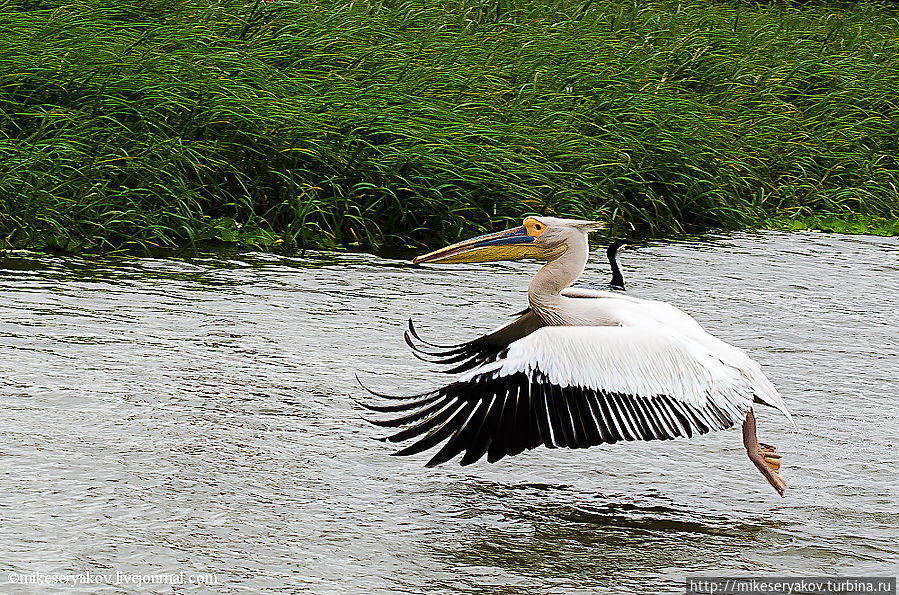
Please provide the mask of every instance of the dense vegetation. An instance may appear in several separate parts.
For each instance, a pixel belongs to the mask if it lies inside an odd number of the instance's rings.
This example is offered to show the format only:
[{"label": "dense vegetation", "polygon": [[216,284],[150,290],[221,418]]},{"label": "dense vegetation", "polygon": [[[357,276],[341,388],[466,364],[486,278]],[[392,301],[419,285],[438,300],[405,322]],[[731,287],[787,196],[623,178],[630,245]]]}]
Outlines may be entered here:
[{"label": "dense vegetation", "polygon": [[33,0],[0,4],[0,247],[52,247],[69,250],[184,244],[210,238],[264,245],[371,246],[450,242],[485,225],[501,227],[529,212],[605,219],[619,226],[670,232],[699,227],[802,226],[812,219],[840,229],[897,233],[899,212],[899,21],[894,10],[864,3],[840,7],[685,0],[407,0],[318,1],[144,0],[60,2]]}]

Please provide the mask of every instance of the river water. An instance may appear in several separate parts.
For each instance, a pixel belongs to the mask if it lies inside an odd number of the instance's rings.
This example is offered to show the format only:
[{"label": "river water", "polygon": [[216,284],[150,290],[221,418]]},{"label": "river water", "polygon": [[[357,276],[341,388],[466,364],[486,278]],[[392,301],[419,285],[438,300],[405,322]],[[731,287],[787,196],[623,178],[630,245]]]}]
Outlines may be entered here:
[{"label": "river water", "polygon": [[[681,593],[687,575],[897,575],[899,569],[899,238],[770,232],[655,243],[621,255],[629,292],[665,300],[691,313],[712,333],[749,351],[779,388],[795,416],[795,428],[773,409],[757,410],[760,439],[778,446],[788,490],[780,499],[746,458],[737,429],[675,442],[627,443],[576,451],[540,449],[490,465],[423,467],[428,457],[395,458],[353,400],[365,397],[354,375],[376,389],[398,392],[426,389],[444,381],[411,356],[401,337],[407,318],[414,317],[423,336],[447,344],[497,326],[526,305],[526,285],[538,266],[532,262],[426,266],[361,254],[317,253],[286,257],[258,253],[186,258],[75,258],[16,253],[0,259],[0,591],[51,574],[82,582],[59,592],[127,592],[129,580],[184,580],[184,585],[143,585],[156,592],[192,590],[190,582],[211,583],[217,592],[414,593]],[[602,249],[597,245],[583,278],[600,281],[609,276]]]}]

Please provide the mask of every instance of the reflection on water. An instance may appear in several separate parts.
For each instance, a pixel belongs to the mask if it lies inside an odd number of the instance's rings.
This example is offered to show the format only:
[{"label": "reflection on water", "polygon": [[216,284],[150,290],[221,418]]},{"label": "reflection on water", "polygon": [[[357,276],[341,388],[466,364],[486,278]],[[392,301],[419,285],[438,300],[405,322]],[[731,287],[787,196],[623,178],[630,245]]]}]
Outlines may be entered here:
[{"label": "reflection on water", "polygon": [[[623,591],[637,590],[646,577],[663,575],[675,566],[684,572],[723,567],[739,543],[752,543],[770,522],[765,519],[739,520],[701,510],[675,508],[662,496],[657,496],[654,503],[636,504],[625,494],[612,499],[596,494],[578,494],[568,490],[536,489],[526,486],[480,485],[471,494],[471,510],[480,510],[481,521],[493,518],[487,525],[474,525],[459,543],[460,548],[447,553],[458,564],[493,567],[504,572],[564,583],[567,588],[587,588],[612,585]],[[710,559],[708,551],[716,552]]]},{"label": "reflection on water", "polygon": [[[785,395],[797,421],[795,429],[773,411],[759,411],[759,435],[783,452],[788,497],[779,499],[745,458],[738,431],[664,443],[621,444],[581,451],[538,450],[492,465],[423,467],[424,458],[396,458],[359,415],[356,371],[377,390],[404,391],[432,387],[436,378],[407,352],[401,333],[409,315],[435,342],[454,342],[500,324],[525,304],[526,286],[537,265],[528,262],[424,267],[362,254],[312,253],[292,258],[261,254],[194,258],[84,259],[15,254],[0,260],[0,405],[5,413],[0,452],[0,570],[7,572],[214,572],[224,593],[284,588],[321,593],[599,593],[680,592],[689,573],[892,574],[899,568],[895,388],[899,379],[899,242],[894,238],[765,233],[650,245],[622,256],[630,292],[676,303],[717,335],[750,351]],[[609,273],[598,249],[584,277],[601,282]]]}]

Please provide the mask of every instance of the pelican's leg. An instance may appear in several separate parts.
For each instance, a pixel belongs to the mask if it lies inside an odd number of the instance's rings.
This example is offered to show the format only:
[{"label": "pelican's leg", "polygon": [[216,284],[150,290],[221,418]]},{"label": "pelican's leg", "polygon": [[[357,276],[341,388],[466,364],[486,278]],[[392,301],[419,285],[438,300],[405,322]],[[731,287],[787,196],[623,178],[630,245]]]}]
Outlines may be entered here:
[{"label": "pelican's leg", "polygon": [[753,412],[751,407],[743,424],[743,439],[745,448],[750,459],[776,491],[783,497],[786,483],[778,474],[781,455],[776,454],[775,447],[757,441],[756,426]]}]

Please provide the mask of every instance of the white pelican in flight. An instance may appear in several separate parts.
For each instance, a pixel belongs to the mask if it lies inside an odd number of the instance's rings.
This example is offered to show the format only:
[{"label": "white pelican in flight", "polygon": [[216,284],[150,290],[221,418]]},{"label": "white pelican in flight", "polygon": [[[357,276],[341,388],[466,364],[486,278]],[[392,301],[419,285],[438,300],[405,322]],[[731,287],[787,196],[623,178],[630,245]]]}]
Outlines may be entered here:
[{"label": "white pelican in flight", "polygon": [[729,428],[742,421],[744,443],[749,458],[781,496],[787,484],[779,475],[780,457],[773,447],[757,442],[753,403],[772,406],[791,419],[784,401],[756,363],[742,351],[705,332],[693,318],[665,302],[635,298],[620,291],[600,291],[569,287],[583,271],[589,254],[587,233],[603,228],[600,222],[529,216],[520,227],[467,240],[415,258],[413,263],[464,263],[531,258],[547,261],[530,282],[528,293],[530,308],[509,324],[474,340],[453,346],[433,345],[422,340],[410,322],[405,339],[421,359],[453,366],[445,372],[461,374],[454,382],[433,391],[407,397],[374,394],[384,399],[381,403],[362,403],[368,409],[394,416],[370,422],[399,430],[383,439],[393,442],[414,441],[395,455],[412,455],[443,444],[426,465],[438,465],[464,452],[459,463],[466,466],[486,456],[489,463],[539,446],[577,448],[635,440],[665,440]]}]

